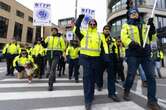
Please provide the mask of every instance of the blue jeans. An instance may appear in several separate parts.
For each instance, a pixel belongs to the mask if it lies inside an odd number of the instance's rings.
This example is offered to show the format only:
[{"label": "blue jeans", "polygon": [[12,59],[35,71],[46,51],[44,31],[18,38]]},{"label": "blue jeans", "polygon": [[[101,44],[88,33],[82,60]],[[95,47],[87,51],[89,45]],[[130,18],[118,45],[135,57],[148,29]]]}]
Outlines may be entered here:
[{"label": "blue jeans", "polygon": [[142,65],[139,65],[139,66],[138,70],[142,81],[146,81],[146,78],[144,70],[143,71]]},{"label": "blue jeans", "polygon": [[128,72],[126,80],[124,87],[125,87],[125,91],[128,91],[129,92],[131,88],[132,87],[136,72],[140,64],[141,64],[144,71],[147,79],[148,87],[147,89],[148,91],[147,95],[149,103],[150,102],[157,102],[156,95],[156,81],[154,75],[154,69],[152,65],[152,61],[150,57],[135,57],[129,56],[128,58],[127,56]]},{"label": "blue jeans", "polygon": [[100,70],[100,58],[98,57],[91,57],[83,55],[80,55],[80,63],[83,67],[83,82],[84,94],[84,98],[85,104],[92,103],[94,96],[95,82],[96,74],[97,76]]}]

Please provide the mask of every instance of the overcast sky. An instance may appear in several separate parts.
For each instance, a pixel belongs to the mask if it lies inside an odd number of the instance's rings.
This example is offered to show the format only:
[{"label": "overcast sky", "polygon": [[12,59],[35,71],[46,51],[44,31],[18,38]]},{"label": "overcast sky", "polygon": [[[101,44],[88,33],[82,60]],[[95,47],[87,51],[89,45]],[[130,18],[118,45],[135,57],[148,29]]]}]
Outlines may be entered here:
[{"label": "overcast sky", "polygon": [[[51,2],[52,8],[52,22],[56,24],[58,24],[58,19],[60,19],[70,17],[74,17],[75,15],[75,0],[15,0],[17,1],[24,5],[25,6],[31,9],[32,11],[33,9],[33,5],[35,1],[50,2]],[[95,17],[98,23],[98,27],[100,31],[102,31],[102,27],[106,24],[106,0],[78,0],[78,15],[80,12],[81,8],[85,8],[94,9],[95,11]]]}]

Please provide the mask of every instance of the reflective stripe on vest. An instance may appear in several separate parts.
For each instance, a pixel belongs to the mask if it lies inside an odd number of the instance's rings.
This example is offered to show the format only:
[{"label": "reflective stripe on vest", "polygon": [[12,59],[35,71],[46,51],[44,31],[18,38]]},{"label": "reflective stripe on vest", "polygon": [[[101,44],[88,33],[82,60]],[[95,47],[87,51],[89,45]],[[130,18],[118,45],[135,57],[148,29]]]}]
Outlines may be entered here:
[{"label": "reflective stripe on vest", "polygon": [[131,40],[134,41],[134,31],[131,25],[129,25],[131,37]]},{"label": "reflective stripe on vest", "polygon": [[[85,48],[79,48],[82,50],[87,50],[91,51],[100,52],[102,50],[100,48],[96,49],[94,49],[88,48],[88,33],[87,31],[86,38],[86,43]],[[101,42],[100,38],[100,34],[98,32],[98,37],[99,43],[98,48],[100,46]]]}]

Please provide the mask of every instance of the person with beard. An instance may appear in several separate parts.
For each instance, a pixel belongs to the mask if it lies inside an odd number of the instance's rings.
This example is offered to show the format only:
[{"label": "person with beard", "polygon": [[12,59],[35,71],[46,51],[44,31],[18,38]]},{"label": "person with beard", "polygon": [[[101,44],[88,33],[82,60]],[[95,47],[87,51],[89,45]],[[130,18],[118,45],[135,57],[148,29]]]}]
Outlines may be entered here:
[{"label": "person with beard", "polygon": [[[117,49],[116,40],[112,37],[110,36],[111,28],[109,25],[105,25],[103,29],[103,34],[102,32],[101,37],[103,40],[104,38],[107,44],[108,49],[108,53],[104,53],[104,48],[103,50],[102,48],[103,51],[101,51],[101,56],[103,57],[100,57],[104,60],[102,60],[104,63],[105,67],[104,67],[107,71],[108,75],[107,76],[107,83],[108,93],[108,97],[112,99],[113,101],[117,102],[121,101],[120,100],[116,94],[115,95],[116,89],[115,85],[116,77],[116,73],[117,57]],[[98,74],[99,78],[96,79],[100,80],[104,80],[100,78],[103,78],[103,72],[100,77]]]},{"label": "person with beard", "polygon": [[58,63],[59,63],[60,58],[64,51],[66,46],[65,47],[65,42],[62,36],[60,36],[59,32],[58,34],[58,29],[56,28],[52,28],[52,35],[47,37],[45,40],[45,42],[47,46],[47,54],[49,63],[50,71],[48,77],[49,75],[49,79],[48,84],[49,85],[48,90],[51,91],[53,90],[53,84],[56,80],[56,71],[57,67],[56,69]]},{"label": "person with beard", "polygon": [[130,97],[130,91],[131,87],[132,87],[136,72],[139,66],[139,64],[141,64],[145,73],[147,80],[148,87],[147,88],[148,91],[147,96],[148,100],[147,104],[148,108],[152,109],[153,110],[160,110],[160,108],[157,101],[156,94],[156,81],[154,75],[154,69],[151,61],[151,50],[150,43],[155,40],[156,40],[156,32],[155,27],[153,23],[153,18],[151,18],[149,19],[147,24],[150,25],[150,31],[148,35],[148,39],[146,42],[146,44],[144,48],[143,45],[144,41],[145,43],[145,39],[147,31],[147,25],[145,24],[144,23],[140,16],[138,9],[134,7],[132,7],[128,10],[127,14],[128,18],[127,23],[123,24],[121,32],[121,39],[126,49],[126,54],[128,67],[128,71],[126,80],[124,86],[124,94],[123,98],[128,101],[131,100]]},{"label": "person with beard", "polygon": [[66,51],[66,55],[68,60],[69,66],[69,79],[71,80],[72,79],[73,71],[74,69],[74,73],[75,81],[77,84],[79,81],[79,66],[80,68],[79,62],[79,58],[78,60],[79,56],[80,48],[79,49],[78,41],[74,40],[72,40],[71,39],[70,44]]}]

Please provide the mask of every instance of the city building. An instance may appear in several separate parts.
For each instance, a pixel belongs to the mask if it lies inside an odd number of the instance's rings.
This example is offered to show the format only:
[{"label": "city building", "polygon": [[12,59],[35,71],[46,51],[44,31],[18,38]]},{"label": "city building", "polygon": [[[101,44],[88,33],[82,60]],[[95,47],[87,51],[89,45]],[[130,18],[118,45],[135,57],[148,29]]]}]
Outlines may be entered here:
[{"label": "city building", "polygon": [[[33,11],[31,10],[19,3],[15,0],[0,0],[0,49],[2,49],[5,43],[9,42],[14,36],[18,42],[19,41],[21,43],[26,43],[33,44],[36,38],[41,36],[41,27],[39,26],[33,26]],[[50,35],[51,31],[51,27],[44,27],[44,36],[46,36]],[[54,24],[52,24],[52,27],[57,27],[58,29],[58,26]]]},{"label": "city building", "polygon": [[[112,36],[116,37],[120,36],[120,32],[122,25],[123,24],[127,21],[126,18],[126,1],[128,0],[107,0],[107,23],[111,25],[112,27],[112,33],[111,31]],[[166,43],[166,9],[166,0],[158,0],[157,5],[155,12],[155,16],[154,21],[158,34],[159,42],[160,42],[160,46],[163,47]],[[132,0],[134,1],[134,5],[138,7],[140,14],[145,21],[146,23],[152,12],[152,9],[154,4],[154,0]]]}]

